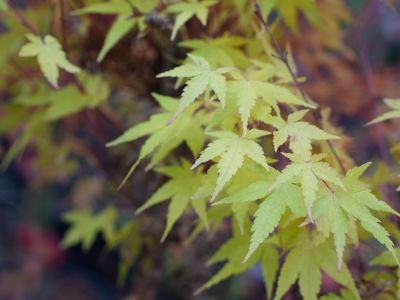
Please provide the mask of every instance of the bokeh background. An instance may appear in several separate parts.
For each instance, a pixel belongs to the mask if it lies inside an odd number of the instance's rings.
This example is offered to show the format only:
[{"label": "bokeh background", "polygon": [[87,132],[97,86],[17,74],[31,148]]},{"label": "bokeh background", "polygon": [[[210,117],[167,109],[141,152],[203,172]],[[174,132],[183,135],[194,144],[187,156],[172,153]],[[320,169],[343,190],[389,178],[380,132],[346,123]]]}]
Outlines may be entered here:
[{"label": "bokeh background", "polygon": [[[118,193],[116,189],[128,167],[136,159],[141,141],[113,149],[106,148],[105,144],[116,137],[128,127],[146,119],[155,109],[156,105],[149,93],[154,92],[176,94],[170,81],[155,80],[157,74],[173,65],[173,57],[182,57],[185,52],[169,39],[169,33],[164,30],[155,30],[139,38],[134,30],[122,39],[101,64],[96,63],[96,57],[114,17],[106,15],[91,15],[84,19],[69,14],[67,20],[69,29],[78,35],[80,39],[71,39],[70,48],[74,51],[75,43],[79,43],[79,63],[91,72],[105,75],[111,84],[108,106],[102,109],[87,109],[56,124],[57,136],[52,138],[48,132],[43,132],[35,149],[28,148],[11,163],[0,175],[0,299],[8,300],[31,299],[73,300],[153,299],[166,300],[193,299],[193,292],[217,269],[204,266],[208,257],[228,235],[228,228],[212,237],[202,236],[191,243],[186,242],[190,232],[191,216],[186,216],[163,244],[158,243],[164,224],[165,206],[156,207],[140,217],[140,227],[129,236],[127,250],[109,249],[102,234],[96,235],[92,247],[86,249],[80,244],[64,249],[61,242],[70,225],[63,217],[64,213],[76,209],[100,212],[111,205],[117,209],[119,222],[136,219],[134,211],[164,180],[157,174],[139,169],[132,180]],[[342,19],[337,36],[327,36],[300,16],[300,30],[296,34],[285,28],[279,36],[290,44],[300,73],[308,79],[303,85],[307,93],[322,106],[331,108],[334,122],[350,137],[340,141],[358,163],[373,160],[393,165],[387,140],[381,138],[385,133],[391,139],[396,139],[396,122],[364,128],[366,123],[383,111],[382,98],[400,98],[400,7],[396,1],[366,0],[345,0],[346,8],[335,10],[320,1],[325,14],[338,14]],[[261,270],[256,268],[240,277],[235,277],[200,295],[196,299],[262,299],[264,292]],[[41,25],[50,23],[55,1],[13,0],[12,4]],[[0,157],[2,160],[17,134],[7,132],[4,111],[0,116]],[[23,78],[6,78],[9,88],[0,90],[0,113],[10,97],[16,80],[28,80],[32,73]],[[2,21],[0,15],[0,58],[8,51],[1,42],[10,30]],[[188,23],[191,32],[201,36],[202,29],[197,19]],[[385,165],[377,163],[374,168],[375,176],[389,176]],[[130,265],[125,280],[118,280],[120,263]],[[327,47],[326,39],[341,40],[341,45],[335,49]],[[67,1],[71,9],[83,6],[83,0]],[[15,69],[19,67],[19,57],[9,58]],[[83,231],[90,230],[90,223],[83,225]],[[396,196],[388,195],[382,190],[385,197],[391,199]]]}]

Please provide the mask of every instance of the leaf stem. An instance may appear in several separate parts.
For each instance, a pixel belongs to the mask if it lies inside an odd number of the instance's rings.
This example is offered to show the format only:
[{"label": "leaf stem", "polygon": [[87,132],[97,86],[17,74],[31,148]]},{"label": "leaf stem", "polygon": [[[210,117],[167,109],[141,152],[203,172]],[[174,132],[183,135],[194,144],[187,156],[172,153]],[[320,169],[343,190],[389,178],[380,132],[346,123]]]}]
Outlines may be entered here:
[{"label": "leaf stem", "polygon": [[[274,48],[278,55],[278,59],[282,61],[288,70],[293,80],[294,85],[301,95],[304,101],[310,103],[308,98],[301,87],[297,79],[297,77],[289,62],[286,51],[284,51],[273,34],[268,24],[267,20],[263,17],[259,3],[256,0],[255,5],[255,14],[263,25],[272,42]],[[326,142],[329,148],[343,173],[346,173],[347,171],[343,163],[338,154],[331,141],[327,140]],[[315,122],[322,128],[322,124],[314,110],[312,111],[312,115]]]}]

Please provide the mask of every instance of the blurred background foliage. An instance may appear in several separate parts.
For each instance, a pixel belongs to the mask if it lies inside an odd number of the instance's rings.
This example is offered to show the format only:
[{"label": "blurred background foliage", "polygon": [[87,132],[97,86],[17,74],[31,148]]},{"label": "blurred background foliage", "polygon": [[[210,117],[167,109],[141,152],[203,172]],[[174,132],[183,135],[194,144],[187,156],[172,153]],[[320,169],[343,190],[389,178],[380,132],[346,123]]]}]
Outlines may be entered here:
[{"label": "blurred background foliage", "polygon": [[[175,64],[175,57],[184,57],[179,38],[171,42],[172,19],[154,16],[144,24],[133,24],[112,50],[99,53],[108,30],[126,12],[118,8],[113,14],[91,13],[80,9],[99,1],[89,0],[70,0],[63,2],[67,11],[64,17],[60,12],[60,0],[10,0],[10,10],[0,12],[0,154],[3,171],[0,176],[0,299],[191,299],[193,291],[206,281],[214,270],[206,268],[205,262],[228,234],[228,225],[211,235],[187,242],[194,225],[190,215],[185,215],[162,246],[159,241],[163,231],[165,206],[157,207],[137,217],[134,212],[164,180],[159,174],[139,169],[132,180],[120,192],[116,189],[128,167],[137,156],[140,142],[109,149],[104,146],[130,126],[144,120],[155,111],[156,104],[151,96],[152,92],[175,94],[171,81],[156,80],[155,75]],[[280,0],[269,17],[274,24],[286,24],[276,28],[280,40],[288,42],[301,74],[307,78],[304,87],[308,95],[324,107],[324,127],[332,128],[329,116],[351,137],[336,141],[338,148],[348,152],[359,162],[370,160],[378,161],[369,177],[374,188],[399,209],[398,196],[392,195],[385,184],[400,181],[395,171],[400,157],[398,147],[391,152],[390,147],[399,140],[399,120],[366,128],[362,126],[383,111],[382,97],[400,98],[400,18],[398,1],[320,0],[315,7],[294,4],[288,0]],[[252,24],[241,24],[240,14],[253,14],[252,6],[245,1],[223,1],[210,9],[209,17],[212,21],[204,28],[196,18],[191,19],[181,33],[194,41],[181,43],[183,47],[201,56],[205,48],[213,47],[213,56],[207,59],[216,66],[221,59],[244,63],[240,51],[233,50],[241,40],[211,40],[222,33],[237,34]],[[61,89],[55,90],[45,82],[34,60],[19,57],[18,53],[25,40],[26,28],[15,15],[22,14],[42,33],[57,36],[62,41],[70,61],[86,70],[79,75],[79,85],[71,74],[62,72],[59,81]],[[260,268],[255,268],[240,277],[235,277],[199,295],[197,299],[259,299],[265,296]],[[349,264],[355,276],[362,274],[367,260],[360,259]],[[335,291],[339,288],[331,282],[323,282],[324,291]],[[366,294],[370,287],[367,277],[363,282]],[[398,231],[393,227],[392,234],[399,240]],[[143,1],[142,5],[152,7],[151,1]],[[270,9],[267,2],[263,7],[266,11]],[[353,165],[352,159],[348,158],[347,165]],[[377,299],[373,294],[364,299]]]}]

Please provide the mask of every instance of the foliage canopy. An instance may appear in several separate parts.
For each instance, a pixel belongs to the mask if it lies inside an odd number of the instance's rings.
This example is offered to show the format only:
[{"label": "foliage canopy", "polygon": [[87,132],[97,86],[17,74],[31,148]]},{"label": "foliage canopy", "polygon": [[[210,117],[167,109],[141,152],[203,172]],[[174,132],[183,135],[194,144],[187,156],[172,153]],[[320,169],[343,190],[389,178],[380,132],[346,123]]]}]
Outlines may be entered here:
[{"label": "foliage canopy", "polygon": [[[114,16],[97,57],[98,62],[103,61],[125,36],[134,31],[139,39],[147,35],[164,36],[188,52],[178,60],[170,59],[169,65],[178,64],[156,75],[162,83],[176,77],[175,91],[170,90],[169,95],[151,94],[160,107],[146,121],[136,124],[108,143],[107,147],[115,147],[147,137],[120,187],[130,185],[129,180],[142,161],[149,161],[146,170],[160,174],[167,179],[137,210],[137,214],[168,200],[165,229],[160,241],[166,240],[180,218],[194,211],[197,224],[193,230],[192,239],[201,233],[221,230],[223,222],[231,222],[232,234],[210,259],[208,265],[224,262],[223,267],[196,292],[209,288],[233,275],[242,273],[260,263],[268,298],[281,299],[296,282],[303,298],[313,300],[319,298],[324,273],[343,287],[339,295],[325,295],[320,299],[361,299],[358,283],[354,281],[347,264],[359,243],[374,239],[388,250],[372,259],[370,265],[397,266],[399,249],[394,245],[387,215],[400,215],[377,195],[363,175],[371,163],[354,166],[343,165],[347,154],[337,150],[335,142],[341,140],[341,134],[324,126],[320,119],[320,107],[303,92],[301,82],[305,80],[299,76],[289,47],[282,47],[278,42],[279,28],[287,28],[296,34],[299,30],[299,17],[303,16],[312,26],[321,27],[324,18],[329,18],[314,0],[291,1],[287,0],[259,1],[229,0],[132,1],[128,0],[86,1],[83,7],[74,7],[72,14],[80,22],[97,14]],[[33,141],[56,122],[87,109],[101,109],[110,96],[111,83],[104,76],[87,71],[85,61],[78,61],[66,49],[65,37],[40,32],[26,24],[14,25],[16,8],[0,0],[3,19],[9,30],[0,36],[0,47],[9,49],[8,40],[15,39],[20,56],[37,58],[37,66],[51,85],[38,78],[3,108],[6,113],[0,128],[2,132],[10,132],[25,122],[19,135],[3,161],[5,167]],[[132,232],[138,232],[136,219],[127,220],[123,226],[118,225],[118,211],[111,206],[96,214],[86,211],[72,211],[65,214],[65,221],[71,225],[62,244],[67,247],[80,243],[86,249],[90,248],[97,234],[103,235],[110,249],[124,246]],[[385,99],[390,111],[371,121],[370,125],[400,117],[400,100]],[[240,12],[240,19],[227,24],[235,28],[223,31],[230,11]],[[9,74],[13,72],[5,57],[1,57],[0,64]],[[343,1],[323,0],[334,6],[343,9]],[[199,28],[199,35],[187,34],[191,27]],[[23,63],[29,58],[12,58]],[[15,49],[10,49],[8,56],[16,55]],[[130,266],[138,249],[129,258]],[[271,27],[268,22],[279,16]],[[0,83],[3,88],[8,83],[3,79]],[[329,21],[338,23],[343,20],[334,19]],[[140,242],[131,247],[139,249]],[[17,21],[24,23],[17,13]]]}]

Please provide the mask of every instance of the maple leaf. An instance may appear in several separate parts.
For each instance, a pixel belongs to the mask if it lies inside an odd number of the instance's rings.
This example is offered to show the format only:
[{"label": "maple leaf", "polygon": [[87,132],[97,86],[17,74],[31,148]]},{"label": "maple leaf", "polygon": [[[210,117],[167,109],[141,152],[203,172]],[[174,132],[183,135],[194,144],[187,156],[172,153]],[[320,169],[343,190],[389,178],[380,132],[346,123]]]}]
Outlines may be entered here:
[{"label": "maple leaf", "polygon": [[328,274],[334,280],[340,284],[347,287],[357,299],[360,299],[354,282],[351,273],[345,265],[339,272],[336,268],[336,259],[335,254],[331,247],[330,243],[324,243],[317,245],[313,245],[312,241],[305,239],[300,243],[296,247],[292,248],[287,256],[280,272],[275,299],[277,300],[281,299],[292,285],[298,280],[300,291],[304,299],[313,300],[318,300],[317,296],[320,290],[321,282],[322,281],[321,270]]},{"label": "maple leaf", "polygon": [[269,1],[260,1],[261,5],[262,11],[264,15],[268,15],[273,9],[276,9],[293,32],[298,33],[298,13],[300,12],[304,14],[308,20],[315,25],[322,23],[322,18],[314,0],[300,0],[296,1],[288,0],[271,0]]},{"label": "maple leaf", "polygon": [[[284,62],[278,58],[278,55],[271,45],[267,44],[269,58],[268,63],[262,60],[256,59],[251,60],[255,71],[252,77],[261,81],[270,81],[277,84],[291,84],[293,80],[292,74],[288,69]],[[296,64],[295,63],[292,52],[290,47],[287,47],[286,52],[288,63],[290,66],[290,68],[294,74],[298,73]],[[303,82],[306,78],[296,76],[296,80],[299,82]],[[314,104],[307,103],[310,108],[314,108],[317,106]]]},{"label": "maple leaf", "polygon": [[62,241],[62,245],[65,247],[70,247],[81,242],[84,250],[88,250],[92,245],[96,237],[100,233],[102,233],[107,243],[111,242],[115,233],[114,225],[117,218],[117,213],[114,208],[110,207],[95,215],[88,211],[72,211],[65,214],[64,213],[63,220],[71,225]]},{"label": "maple leaf", "polygon": [[346,191],[336,189],[325,191],[318,200],[313,212],[316,218],[321,218],[327,221],[329,225],[329,231],[333,234],[336,251],[338,259],[338,266],[339,270],[343,261],[343,255],[346,239],[346,237],[351,234],[349,229],[351,225],[350,220],[353,218],[359,221],[362,227],[381,243],[386,246],[397,262],[397,258],[394,249],[393,243],[389,238],[389,233],[379,224],[380,220],[373,216],[372,211],[379,211],[394,214],[398,216],[400,215],[384,202],[377,199],[371,192],[365,184],[361,182],[359,178],[369,165],[369,163],[352,169],[348,171],[343,181]]},{"label": "maple leaf", "polygon": [[302,201],[300,188],[291,184],[283,184],[269,195],[266,198],[259,207],[255,214],[255,219],[251,229],[252,234],[248,251],[244,259],[244,261],[248,260],[257,249],[269,236],[278,225],[287,207],[289,207],[293,214],[297,216],[305,216],[305,207],[298,204],[302,203]]},{"label": "maple leaf", "polygon": [[278,225],[283,214],[288,207],[294,216],[298,217],[302,217],[306,216],[306,209],[302,199],[300,187],[290,183],[284,183],[274,190],[271,194],[267,196],[268,192],[268,186],[271,186],[271,182],[259,181],[251,184],[238,191],[234,194],[228,197],[224,198],[217,202],[217,204],[226,204],[243,203],[255,201],[259,199],[265,198],[255,214],[255,220],[251,228],[252,234],[249,248],[244,260],[244,261],[248,260],[257,249],[269,236]]},{"label": "maple leaf", "polygon": [[144,16],[140,15],[133,18],[133,9],[137,9],[142,12],[149,12],[156,7],[158,1],[154,0],[140,1],[142,0],[113,0],[108,2],[95,3],[74,11],[74,14],[112,14],[117,16],[107,33],[106,37],[97,59],[98,62],[102,61],[111,49],[130,31],[134,28],[137,27],[141,33],[145,28]]},{"label": "maple leaf", "polygon": [[268,244],[264,244],[261,256],[260,261],[264,282],[268,297],[268,299],[272,299],[272,294],[274,286],[275,281],[278,273],[280,261],[280,255],[278,251],[275,246]]},{"label": "maple leaf", "polygon": [[169,204],[167,218],[167,223],[161,241],[164,241],[173,226],[189,205],[191,202],[194,210],[198,214],[200,218],[204,218],[205,208],[205,203],[203,200],[204,208],[200,207],[202,199],[192,199],[192,195],[196,192],[197,187],[201,184],[202,174],[195,173],[191,172],[190,163],[183,159],[181,166],[171,166],[158,169],[159,172],[172,178],[159,188],[137,211],[137,213],[141,213],[148,208],[165,201],[169,199],[171,200]]},{"label": "maple leaf", "polygon": [[[90,75],[83,72],[78,75],[79,80],[85,88],[85,93],[82,93],[75,85],[69,85],[57,90],[49,89],[46,84],[41,84],[32,89],[28,85],[27,89],[30,93],[29,97],[24,93],[16,97],[14,102],[21,110],[26,112],[24,119],[24,129],[7,152],[1,163],[0,168],[6,168],[16,156],[20,154],[28,146],[31,141],[35,141],[39,137],[43,138],[41,131],[48,127],[49,123],[55,121],[83,110],[89,107],[95,107],[108,98],[109,87],[100,75]],[[36,143],[36,148],[43,146]],[[34,107],[35,112],[33,114],[31,107]],[[4,124],[7,126],[7,119]]]},{"label": "maple leaf", "polygon": [[340,295],[335,294],[337,293],[332,293],[325,295],[324,295],[319,299],[322,300],[357,300],[358,298],[348,290],[346,289],[341,289],[340,291]]},{"label": "maple leaf", "polygon": [[272,117],[268,122],[278,130],[273,133],[273,142],[275,151],[289,139],[289,148],[296,154],[300,155],[306,159],[310,159],[312,147],[311,142],[313,140],[321,140],[338,139],[339,137],[329,134],[315,126],[303,121],[301,121],[308,111],[309,110],[300,110],[302,111],[297,111],[289,115],[286,123],[281,117]]},{"label": "maple leaf", "polygon": [[326,163],[320,160],[326,155],[312,155],[310,160],[304,160],[300,155],[286,153],[285,156],[286,156],[293,161],[285,168],[277,178],[275,182],[270,189],[271,190],[280,185],[286,182],[292,182],[296,179],[299,180],[308,214],[311,221],[313,221],[312,213],[311,211],[314,203],[317,197],[317,192],[319,188],[319,179],[327,183],[330,183],[340,187],[345,191],[346,189],[336,170],[331,167]]},{"label": "maple leaf", "polygon": [[[248,160],[232,179],[232,180],[223,193],[229,196],[221,200],[229,201],[231,211],[233,212],[233,216],[237,223],[241,234],[244,233],[245,224],[249,219],[250,214],[257,208],[258,204],[253,201],[244,201],[250,198],[255,200],[261,198],[266,195],[267,188],[274,182],[278,173],[277,171],[271,168],[267,170],[263,167],[252,160]],[[217,202],[212,205],[220,204]]]},{"label": "maple leaf", "polygon": [[137,224],[134,220],[130,220],[120,227],[114,236],[111,243],[111,248],[118,249],[119,254],[125,258],[119,262],[117,283],[120,287],[125,283],[130,270],[135,262],[141,251],[143,241],[140,237],[140,232]]},{"label": "maple leaf", "polygon": [[247,42],[247,40],[241,37],[229,36],[223,36],[223,37],[211,39],[198,39],[186,40],[179,43],[180,46],[191,49],[191,54],[194,55],[200,56],[207,60],[212,67],[234,66],[243,67],[247,67],[249,63],[249,60],[244,54],[240,47],[245,46]]},{"label": "maple leaf", "polygon": [[[394,254],[390,251],[388,250],[375,257],[370,261],[370,265],[375,266],[382,266],[397,267],[398,265],[398,263],[393,255]],[[396,252],[396,256],[399,257],[400,257],[400,247],[399,249],[398,247],[393,250]]]},{"label": "maple leaf", "polygon": [[[257,78],[258,73],[254,72],[254,76],[250,73],[247,78],[237,72],[231,74],[237,79],[229,82],[228,87],[229,93],[232,94],[235,99],[241,116],[243,131],[246,134],[248,123],[252,109],[255,107],[257,99],[260,99],[272,106],[279,102],[281,103],[310,106],[286,88],[276,84],[269,83],[258,79],[262,79],[264,78]],[[262,77],[266,76],[262,74]]]},{"label": "maple leaf", "polygon": [[137,17],[135,18],[128,18],[125,14],[117,17],[108,31],[102,47],[99,53],[97,58],[97,62],[101,62],[112,48],[129,32],[136,26],[140,29],[138,30],[143,32],[144,26],[140,21],[143,21]]},{"label": "maple leaf", "polygon": [[210,201],[213,202],[223,188],[242,166],[246,156],[262,166],[266,169],[269,169],[261,146],[253,140],[238,136],[232,132],[224,131],[210,133],[210,135],[218,138],[218,139],[209,144],[207,148],[202,152],[200,156],[192,167],[195,168],[201,164],[217,157],[221,157],[220,158],[217,164],[218,176],[215,189]]},{"label": "maple leaf", "polygon": [[169,122],[170,123],[192,103],[209,88],[214,92],[221,104],[223,109],[225,105],[226,87],[226,80],[223,74],[231,70],[231,68],[220,68],[213,70],[205,59],[201,57],[189,54],[188,55],[192,61],[192,62],[162,73],[157,76],[158,78],[163,77],[191,78],[186,83],[182,93],[179,106],[171,118]]},{"label": "maple leaf", "polygon": [[205,26],[207,22],[208,12],[208,7],[213,5],[218,1],[212,0],[206,0],[202,1],[192,0],[192,1],[173,4],[167,8],[167,12],[179,14],[176,16],[174,25],[171,36],[171,40],[174,40],[179,29],[190,19],[194,16],[198,18],[203,26]]},{"label": "maple leaf", "polygon": [[[247,270],[252,268],[256,264],[259,259],[261,255],[268,255],[270,252],[270,248],[260,249],[260,251],[249,260],[244,263],[242,261],[243,256],[246,250],[242,245],[249,243],[249,236],[237,234],[222,245],[212,257],[208,260],[207,265],[213,265],[220,262],[225,262],[222,268],[210,279],[201,287],[194,293],[197,294],[205,290],[234,275],[242,273]],[[275,256],[270,256],[268,260],[272,260]],[[274,262],[271,263],[277,265],[278,261]],[[277,259],[279,258],[276,255],[275,257]]]},{"label": "maple leaf", "polygon": [[232,204],[237,203],[250,202],[258,200],[264,197],[268,194],[268,187],[272,184],[267,181],[258,181],[251,183],[229,196],[222,199],[214,204]]},{"label": "maple leaf", "polygon": [[[96,107],[108,98],[109,86],[100,75],[89,75],[85,72],[81,72],[78,77],[85,89],[85,93],[82,93],[76,86],[72,85],[65,86],[61,89],[53,90],[42,84],[30,91],[30,95],[28,98],[24,92],[13,100],[15,104],[26,113],[23,123],[25,123],[23,132],[18,136],[13,144],[8,150],[0,165],[0,168],[6,168],[16,156],[20,154],[28,146],[29,142],[42,135],[38,133],[51,122],[55,121],[83,110],[89,107]],[[35,113],[32,114],[31,107],[35,107]],[[3,124],[7,126],[7,119]]]},{"label": "maple leaf", "polygon": [[27,34],[26,36],[29,42],[22,47],[19,53],[20,56],[27,57],[36,56],[41,70],[47,79],[54,87],[58,88],[59,67],[70,73],[76,73],[80,72],[80,68],[72,64],[66,59],[66,55],[57,39],[52,36],[46,35],[43,40],[39,37],[32,34]]},{"label": "maple leaf", "polygon": [[[227,209],[220,206],[216,207],[211,206],[207,209],[206,213],[206,217],[205,221],[196,211],[199,217],[197,224],[192,231],[191,235],[187,239],[188,242],[193,240],[200,234],[205,230],[212,232],[218,228],[225,219],[232,216],[232,210]],[[192,205],[196,201],[196,197],[194,194],[192,197]],[[206,205],[209,197],[203,198],[202,199]],[[211,195],[213,189],[211,189],[211,193],[207,195],[209,196]],[[215,180],[213,183],[214,184]]]},{"label": "maple leaf", "polygon": [[143,159],[152,154],[152,158],[146,169],[152,168],[169,154],[174,149],[184,142],[188,145],[194,156],[198,155],[204,143],[204,132],[202,128],[203,124],[207,122],[208,118],[201,112],[193,114],[197,107],[197,105],[192,106],[184,113],[179,116],[173,124],[165,126],[166,122],[170,119],[172,114],[176,109],[178,105],[178,101],[174,98],[169,97],[156,94],[152,94],[164,110],[158,114],[155,114],[147,121],[134,126],[126,131],[119,137],[113,141],[107,144],[108,147],[115,146],[136,140],[142,137],[150,135],[146,140],[140,150],[139,157],[131,167],[120,185],[122,187]]},{"label": "maple leaf", "polygon": [[381,115],[376,118],[368,123],[367,124],[368,126],[374,124],[388,120],[398,118],[400,118],[400,99],[384,99],[385,104],[391,108],[392,110]]},{"label": "maple leaf", "polygon": [[0,11],[6,11],[8,7],[7,2],[7,0],[0,0]]}]

